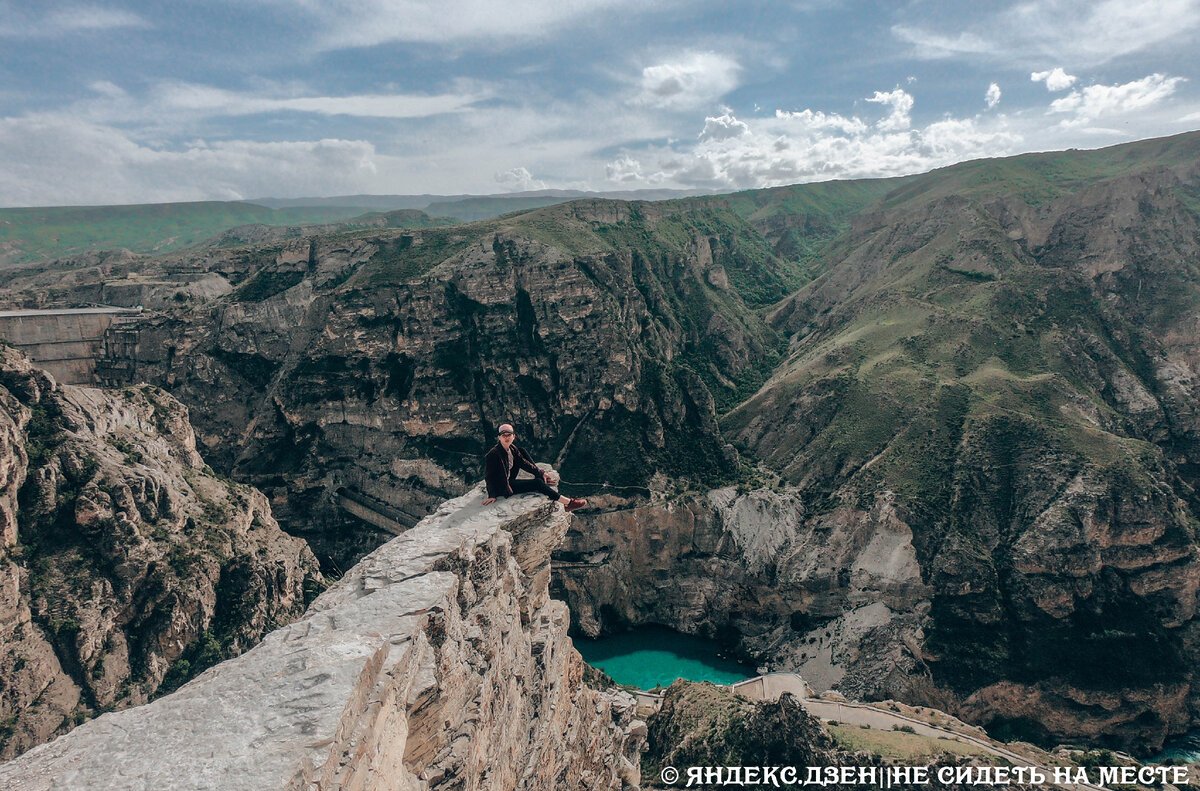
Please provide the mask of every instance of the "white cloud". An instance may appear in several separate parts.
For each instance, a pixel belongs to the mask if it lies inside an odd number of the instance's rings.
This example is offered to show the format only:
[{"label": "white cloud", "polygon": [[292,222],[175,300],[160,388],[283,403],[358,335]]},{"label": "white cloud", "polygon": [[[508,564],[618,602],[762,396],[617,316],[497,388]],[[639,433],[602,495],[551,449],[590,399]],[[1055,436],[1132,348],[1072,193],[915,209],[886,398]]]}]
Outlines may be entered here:
[{"label": "white cloud", "polygon": [[910,111],[914,105],[914,100],[912,96],[898,87],[890,92],[884,92],[876,91],[874,95],[866,99],[866,101],[885,105],[891,107],[891,113],[876,124],[879,129],[885,131],[899,131],[908,129],[911,123]]},{"label": "white cloud", "polygon": [[132,12],[95,5],[62,8],[47,15],[41,24],[50,31],[59,32],[66,32],[96,30],[107,30],[131,27],[151,27],[146,20]]},{"label": "white cloud", "polygon": [[985,102],[988,109],[993,109],[998,105],[1001,99],[1002,93],[998,84],[994,82],[989,85],[985,95]]},{"label": "white cloud", "polygon": [[15,12],[4,3],[0,3],[0,15],[7,18],[0,22],[0,37],[49,38],[70,34],[112,30],[124,28],[152,28],[147,20],[133,12],[96,5],[76,5],[59,8],[40,17]]},{"label": "white cloud", "polygon": [[725,113],[718,117],[706,117],[704,127],[699,136],[699,140],[723,140],[749,133],[749,128],[747,124],[735,118],[727,108]]},{"label": "white cloud", "polygon": [[646,67],[641,71],[640,92],[634,103],[658,108],[675,109],[709,106],[737,87],[740,67],[736,61],[726,56],[709,52],[692,52],[682,54],[672,60]]},{"label": "white cloud", "polygon": [[856,117],[848,118],[836,113],[827,114],[821,111],[815,111],[806,108],[805,110],[793,112],[777,110],[775,114],[778,119],[792,121],[795,125],[808,130],[833,130],[852,135],[861,134],[867,131],[867,124]]},{"label": "white cloud", "polygon": [[415,118],[465,110],[469,105],[488,97],[485,91],[432,95],[411,94],[289,97],[273,97],[232,91],[190,83],[169,83],[159,87],[156,92],[157,103],[166,109],[188,111],[204,115],[233,116],[287,111],[328,115],[388,118]]},{"label": "white cloud", "polygon": [[110,81],[102,80],[92,82],[89,86],[90,89],[101,96],[109,99],[124,100],[128,95],[121,87]]},{"label": "white cloud", "polygon": [[1056,67],[1052,70],[1031,73],[1031,80],[1035,82],[1045,82],[1048,91],[1055,92],[1065,90],[1073,85],[1078,78],[1074,75],[1067,74],[1061,67]]},{"label": "white cloud", "polygon": [[1176,41],[1185,47],[1184,36],[1200,28],[1200,0],[1025,0],[984,16],[965,30],[939,31],[937,23],[896,25],[891,29],[895,36],[913,46],[913,55],[924,58],[987,56],[1007,62],[1044,61],[1047,57],[1077,65],[1097,65],[1134,52],[1155,51]]},{"label": "white cloud", "polygon": [[516,167],[504,172],[495,174],[494,180],[511,191],[520,191],[541,190],[547,187],[545,182],[534,178],[531,172],[526,167]]},{"label": "white cloud", "polygon": [[1074,90],[1066,96],[1052,102],[1049,109],[1050,113],[1063,113],[1072,116],[1062,122],[1068,125],[1084,125],[1102,117],[1125,114],[1138,110],[1143,110],[1162,101],[1173,94],[1178,86],[1185,79],[1178,77],[1170,77],[1157,73],[1132,82],[1116,85],[1092,85],[1079,90]]},{"label": "white cloud", "polygon": [[644,181],[641,170],[641,163],[627,155],[623,155],[605,165],[606,179],[611,182],[622,183],[636,183]]},{"label": "white cloud", "polygon": [[195,142],[173,149],[151,147],[134,141],[124,131],[55,114],[41,114],[0,120],[0,194],[7,205],[56,205],[220,199],[233,200],[265,194],[314,195],[356,191],[375,176],[382,159],[369,142],[349,140],[258,142],[245,141]]},{"label": "white cloud", "polygon": [[648,4],[631,0],[565,0],[559,3],[540,0],[511,0],[501,3],[490,0],[258,0],[292,10],[298,8],[311,16],[313,29],[319,30],[317,46],[323,50],[373,46],[389,42],[425,42],[436,43],[467,42],[471,44],[507,47],[532,39],[539,39],[570,25],[590,23],[598,16],[615,12],[634,13],[650,8]]},{"label": "white cloud", "polygon": [[[720,128],[740,130],[736,135],[701,134],[691,149],[626,152],[608,164],[609,180],[628,184],[649,182],[641,174],[653,172],[660,181],[715,189],[750,188],[838,178],[876,177],[914,173],[970,158],[1011,154],[1023,137],[1007,128],[1007,121],[1001,116],[984,125],[973,119],[948,119],[917,129],[911,128],[912,96],[899,89],[889,92],[878,92],[869,100],[892,107],[892,113],[872,126],[859,119],[808,109],[796,112],[777,111],[774,117],[743,122],[728,112],[720,118]],[[711,132],[713,119],[707,118],[705,124]]]},{"label": "white cloud", "polygon": [[984,37],[968,32],[961,32],[952,36],[909,25],[900,24],[892,27],[892,33],[901,40],[913,45],[915,56],[928,59],[946,58],[958,55],[990,52],[995,46]]}]

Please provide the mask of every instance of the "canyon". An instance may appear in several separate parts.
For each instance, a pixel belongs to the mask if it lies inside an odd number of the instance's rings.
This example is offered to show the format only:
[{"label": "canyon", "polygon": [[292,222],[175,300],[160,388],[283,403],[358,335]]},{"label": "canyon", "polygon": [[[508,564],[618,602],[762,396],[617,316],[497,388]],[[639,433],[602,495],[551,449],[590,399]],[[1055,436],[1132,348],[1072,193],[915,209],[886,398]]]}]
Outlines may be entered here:
[{"label": "canyon", "polygon": [[815,184],[656,203],[584,200],[443,228],[370,228],[229,246],[202,246],[169,255],[92,254],[12,273],[0,299],[12,309],[95,302],[147,308],[137,324],[134,375],[188,406],[199,452],[220,475],[262,492],[279,527],[307,542],[326,573],[337,576],[391,538],[336,506],[340,490],[419,516],[471,490],[498,424],[513,422],[520,445],[562,472],[566,492],[590,499],[553,549],[553,591],[571,608],[575,630],[592,635],[650,622],[719,639],[758,665],[802,673],[816,688],[937,707],[999,733],[1050,743],[1071,740],[1150,752],[1197,719],[1198,472],[1200,464],[1200,134],[1109,148],[976,161],[901,179]]},{"label": "canyon", "polygon": [[0,347],[0,651],[6,670],[0,681],[0,757],[9,758],[100,713],[140,705],[214,663],[245,650],[274,627],[299,615],[325,582],[305,543],[280,531],[261,492],[217,476],[198,455],[186,408],[165,393],[147,385],[114,392],[60,385],[14,350]]},{"label": "canyon", "polygon": [[647,725],[635,717],[633,696],[616,689],[596,691],[584,683],[584,664],[568,638],[566,605],[549,597],[550,551],[561,540],[571,516],[542,498],[525,497],[483,508],[481,487],[446,503],[416,527],[371,553],[312,603],[304,617],[270,634],[251,650],[209,670],[178,691],[139,708],[106,715],[0,766],[0,784],[34,791],[170,787],[174,789],[443,788],[637,789]]}]

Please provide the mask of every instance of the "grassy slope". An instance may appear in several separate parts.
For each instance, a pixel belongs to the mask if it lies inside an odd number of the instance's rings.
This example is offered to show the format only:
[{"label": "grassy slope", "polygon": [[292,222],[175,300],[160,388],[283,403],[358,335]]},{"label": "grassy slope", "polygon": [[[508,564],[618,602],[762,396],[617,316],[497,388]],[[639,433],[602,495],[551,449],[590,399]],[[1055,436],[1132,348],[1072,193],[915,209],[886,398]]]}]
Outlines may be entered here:
[{"label": "grassy slope", "polygon": [[508,213],[554,205],[570,201],[571,198],[555,196],[530,196],[508,197],[481,196],[449,201],[431,202],[425,209],[431,216],[454,218],[468,222],[491,218],[503,213]]},{"label": "grassy slope", "polygon": [[[975,588],[977,599],[935,601],[931,650],[953,660],[938,665],[949,683],[971,690],[1001,676],[1039,679],[1062,675],[1076,683],[1127,688],[1155,682],[1179,668],[1172,637],[1129,615],[1131,603],[1117,588],[1090,598],[1097,620],[1081,612],[1070,624],[1047,619],[1035,630],[1018,627],[1012,592],[1002,593],[1012,572],[1005,548],[1081,472],[1118,502],[1154,502],[1147,513],[1167,526],[1163,544],[1189,543],[1198,532],[1195,492],[1170,466],[1186,441],[1131,414],[1115,383],[1136,381],[1148,393],[1158,392],[1150,361],[1164,354],[1157,338],[1187,330],[1171,323],[1200,311],[1200,282],[1193,263],[1200,224],[1192,186],[1172,188],[1164,167],[1185,171],[1200,158],[1200,134],[1090,152],[1069,152],[967,163],[903,181],[843,236],[828,243],[825,273],[780,310],[775,319],[802,338],[766,387],[722,420],[722,428],[807,490],[817,511],[845,504],[869,507],[877,492],[890,490],[914,532],[919,555],[931,575]],[[1119,201],[1137,205],[1136,219],[1101,250],[1124,267],[1105,279],[1090,274],[1079,257],[1094,254],[1082,233],[1120,221]],[[997,203],[1043,217],[1054,229],[1042,248],[1012,239],[997,218]],[[1120,661],[1124,638],[1155,648],[1154,658],[1136,666]],[[1155,308],[1169,298],[1172,311]]]},{"label": "grassy slope", "polygon": [[192,202],[121,206],[23,208],[0,209],[0,262],[25,263],[108,249],[124,248],[143,253],[167,252],[194,245],[230,228],[248,224],[285,225],[337,221],[361,214],[366,210],[356,207],[322,207],[275,210],[253,204],[236,202]]},{"label": "grassy slope", "polygon": [[1030,205],[1039,206],[1101,180],[1155,168],[1172,168],[1194,166],[1200,153],[1200,133],[1192,132],[1170,137],[1141,141],[1088,151],[1073,150],[1020,155],[1004,158],[976,160],[958,164],[906,179],[903,185],[889,194],[883,204],[883,208],[892,208],[914,201],[927,202],[952,195],[969,196],[979,200],[1012,195]]},{"label": "grassy slope", "polygon": [[848,230],[854,217],[912,178],[897,179],[871,179],[814,183],[735,193],[724,197],[731,209],[760,232],[799,282],[806,283],[824,272],[825,256],[830,245]]},{"label": "grassy slope", "polygon": [[[1195,161],[1200,153],[1200,135],[1188,135],[1090,152],[1066,152],[970,162],[901,181],[874,208],[885,213],[874,227],[844,234],[824,244],[827,253],[819,268],[861,268],[874,274],[857,286],[835,287],[837,272],[797,294],[792,328],[808,335],[798,351],[775,375],[776,400],[785,400],[823,381],[838,400],[837,414],[816,436],[794,435],[772,455],[797,478],[818,467],[845,472],[873,458],[911,421],[913,412],[933,408],[947,385],[966,386],[977,393],[972,409],[994,411],[1035,406],[1040,419],[1062,426],[1079,442],[1094,450],[1091,431],[1075,432],[1076,420],[1064,420],[1059,409],[1070,385],[1080,385],[1077,373],[1065,370],[1053,351],[1066,326],[1102,336],[1111,331],[1104,322],[1122,322],[1120,316],[1104,315],[1088,283],[1059,267],[1041,266],[1008,241],[980,204],[1013,194],[1028,205],[1039,205],[1105,179]],[[745,403],[726,423],[734,431],[745,427],[762,406],[766,391]],[[1183,271],[1173,295],[1185,306],[1195,302],[1197,287]],[[1112,405],[1093,392],[1087,396],[1101,412],[1112,412]],[[965,206],[942,207],[950,196],[964,201]],[[842,301],[822,300],[822,292],[835,291]],[[808,300],[818,315],[805,313]]]},{"label": "grassy slope", "polygon": [[[666,404],[678,402],[689,388],[687,377],[697,375],[722,411],[755,391],[778,359],[783,339],[763,321],[760,308],[773,303],[798,285],[755,231],[720,201],[690,200],[650,204],[588,199],[464,225],[398,234],[358,233],[351,236],[374,239],[379,251],[345,284],[348,289],[394,288],[417,280],[437,266],[481,247],[491,249],[501,270],[520,264],[518,247],[531,242],[553,249],[546,254],[570,258],[598,290],[598,298],[613,301],[614,314],[633,292],[649,307],[649,320],[679,336],[680,348],[671,350],[643,348],[644,391]],[[714,471],[711,430],[697,426],[672,434],[663,451],[647,451],[653,458],[619,469],[594,461],[609,444],[638,446],[647,428],[638,414],[623,422],[583,428],[574,445],[589,451],[588,458],[566,458],[565,465],[577,479],[640,487],[657,468],[676,474],[702,477]],[[714,313],[729,319],[748,343],[740,369],[731,370],[707,328]],[[728,272],[729,289],[716,286],[692,268],[697,244],[707,245],[715,263]],[[714,486],[728,479],[720,476],[707,481]]]}]

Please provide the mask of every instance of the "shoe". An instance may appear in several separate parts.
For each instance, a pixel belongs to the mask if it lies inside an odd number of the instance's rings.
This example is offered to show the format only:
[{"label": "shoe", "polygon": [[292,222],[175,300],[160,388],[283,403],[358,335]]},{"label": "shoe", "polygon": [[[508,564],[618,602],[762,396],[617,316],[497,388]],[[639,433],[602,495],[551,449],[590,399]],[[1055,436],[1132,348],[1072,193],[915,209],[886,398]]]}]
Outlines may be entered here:
[{"label": "shoe", "polygon": [[571,498],[569,502],[565,506],[565,511],[570,512],[586,506],[587,502],[585,499]]}]

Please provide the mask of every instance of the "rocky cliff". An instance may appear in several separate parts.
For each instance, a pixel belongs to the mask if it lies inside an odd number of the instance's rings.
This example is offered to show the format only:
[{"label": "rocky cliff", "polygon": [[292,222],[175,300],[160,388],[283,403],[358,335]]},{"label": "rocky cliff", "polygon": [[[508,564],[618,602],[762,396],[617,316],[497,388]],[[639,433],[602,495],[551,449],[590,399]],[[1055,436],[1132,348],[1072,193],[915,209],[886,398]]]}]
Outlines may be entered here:
[{"label": "rocky cliff", "polygon": [[9,758],[101,712],[141,704],[216,661],[245,649],[271,628],[298,615],[322,581],[314,558],[302,542],[281,533],[261,492],[216,477],[198,455],[185,408],[167,394],[148,385],[112,392],[58,385],[12,349],[0,348],[0,655],[0,757]]},{"label": "rocky cliff", "polygon": [[[1200,703],[1197,681],[1197,515],[1200,283],[1200,180],[1194,135],[1155,144],[1156,158],[1134,147],[1076,157],[1053,155],[963,166],[909,181],[860,216],[829,247],[818,278],[774,309],[769,321],[791,337],[791,352],[760,391],[721,419],[723,431],[778,479],[764,491],[704,495],[587,517],[563,547],[563,590],[586,630],[601,630],[649,620],[724,637],[758,660],[865,698],[897,697],[937,705],[1008,734],[1045,740],[1085,739],[1146,751],[1189,725]],[[1089,164],[1102,175],[1082,180],[1068,165]]]},{"label": "rocky cliff", "polygon": [[721,640],[758,663],[799,672],[818,691],[837,688],[855,697],[876,699],[910,694],[923,677],[923,663],[911,652],[930,606],[931,589],[922,579],[910,528],[899,519],[893,499],[884,495],[872,509],[813,515],[796,487],[781,486],[741,492],[729,487],[660,503],[580,515],[556,557],[556,593],[571,604],[577,629],[591,637],[642,623],[658,623]]},{"label": "rocky cliff", "polygon": [[737,452],[721,438],[716,410],[752,391],[779,350],[779,338],[751,308],[787,293],[787,283],[753,230],[723,206],[585,201],[500,220],[445,229],[316,237],[273,249],[241,251],[236,290],[193,310],[174,311],[142,326],[138,373],[168,389],[192,407],[202,445],[216,467],[268,491],[281,524],[309,539],[320,555],[343,567],[380,540],[376,537],[354,538],[353,524],[330,507],[330,493],[345,485],[418,515],[466,488],[501,422],[516,423],[523,447],[558,464],[579,493],[605,485],[645,492],[656,472],[714,485],[739,475]]},{"label": "rocky cliff", "polygon": [[111,263],[112,280],[79,272],[72,294],[138,277],[137,267],[160,266],[165,279],[207,279],[143,325],[137,370],[191,406],[204,452],[218,470],[266,490],[284,527],[309,538],[326,564],[343,568],[383,539],[337,511],[334,493],[346,486],[415,516],[467,488],[498,423],[512,420],[536,457],[557,460],[571,493],[588,493],[596,510],[578,519],[562,550],[562,592],[589,633],[652,620],[724,638],[744,655],[860,696],[889,696],[947,706],[963,717],[1038,739],[1089,739],[1149,749],[1200,714],[1195,679],[1200,383],[1200,134],[1085,152],[1065,152],[968,163],[905,179],[808,185],[660,204],[583,201],[452,228],[347,233],[192,254],[168,261]]},{"label": "rocky cliff", "polygon": [[635,789],[640,782],[638,763],[647,728],[634,717],[634,698],[620,691],[598,692],[583,684],[583,662],[568,638],[567,606],[549,598],[550,551],[562,538],[572,517],[541,497],[527,496],[484,507],[481,487],[445,504],[421,524],[367,556],[313,603],[304,618],[273,632],[251,651],[211,669],[174,693],[142,707],[103,716],[0,767],[0,785],[33,791],[147,788],[197,789],[228,788],[251,789]]}]

